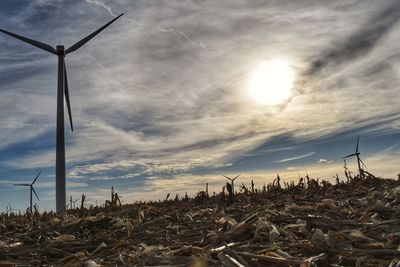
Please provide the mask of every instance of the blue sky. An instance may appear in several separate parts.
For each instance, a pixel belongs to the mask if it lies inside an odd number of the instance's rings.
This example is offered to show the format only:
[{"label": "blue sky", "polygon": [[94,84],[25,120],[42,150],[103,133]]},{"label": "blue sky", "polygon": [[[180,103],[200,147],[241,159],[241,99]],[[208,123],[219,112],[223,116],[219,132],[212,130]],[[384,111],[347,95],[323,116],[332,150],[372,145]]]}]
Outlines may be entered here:
[{"label": "blue sky", "polygon": [[[357,0],[342,1],[288,0],[255,1],[232,0],[210,1],[181,0],[159,1],[46,0],[16,1],[7,0],[0,3],[0,28],[8,30],[55,46],[61,43],[68,47],[120,13],[125,12],[124,16],[82,48],[66,57],[74,130],[72,134],[66,126],[67,195],[77,198],[84,192],[91,203],[102,203],[108,198],[112,184],[127,203],[134,200],[164,198],[167,193],[194,193],[210,183],[211,190],[218,191],[225,184],[221,174],[232,175],[242,173],[240,183],[255,179],[260,186],[274,178],[278,171],[285,180],[294,179],[308,171],[312,176],[330,178],[337,173],[343,177],[343,164],[341,157],[354,151],[356,139],[360,135],[361,155],[370,172],[383,177],[397,177],[400,155],[400,93],[399,89],[400,61],[399,1]],[[40,169],[42,174],[37,183],[40,210],[54,209],[54,186],[57,57],[2,34],[0,34],[0,210],[4,211],[9,202],[14,208],[23,209],[28,205],[28,190],[11,184],[31,181]],[[261,105],[246,94],[249,78],[260,63],[283,59],[289,63],[296,76],[290,96],[284,103],[274,106]],[[355,162],[349,161],[350,168],[356,172]]]}]

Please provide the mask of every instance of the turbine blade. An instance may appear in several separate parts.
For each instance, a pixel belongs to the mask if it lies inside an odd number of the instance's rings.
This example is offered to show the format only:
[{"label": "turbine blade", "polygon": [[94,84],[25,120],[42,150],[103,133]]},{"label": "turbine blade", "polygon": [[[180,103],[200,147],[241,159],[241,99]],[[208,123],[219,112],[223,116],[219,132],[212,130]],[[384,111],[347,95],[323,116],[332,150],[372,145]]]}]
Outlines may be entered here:
[{"label": "turbine blade", "polygon": [[32,186],[31,188],[32,190],[39,201],[40,201],[40,200],[34,188]]},{"label": "turbine blade", "polygon": [[123,13],[121,14],[97,30],[92,33],[75,44],[68,48],[65,52],[65,54],[67,54],[74,51],[78,49],[85,44],[99,33],[123,15]]},{"label": "turbine blade", "polygon": [[360,157],[359,159],[362,165],[366,168],[367,168],[367,167],[361,159]]},{"label": "turbine blade", "polygon": [[358,155],[354,153],[349,155],[348,155],[342,158],[344,159],[354,156]]},{"label": "turbine blade", "polygon": [[69,90],[68,86],[67,75],[65,61],[64,62],[64,72],[65,86],[65,90],[64,90],[66,101],[69,117],[71,129],[72,132],[73,130],[73,126],[71,110],[69,94]]},{"label": "turbine blade", "polygon": [[30,184],[13,184],[13,186],[30,186]]},{"label": "turbine blade", "polygon": [[41,173],[41,172],[40,170],[36,177],[33,181],[31,185],[33,185],[36,181],[40,175]]},{"label": "turbine blade", "polygon": [[25,42],[41,49],[54,54],[57,54],[57,51],[52,47],[51,46],[41,42],[24,37],[7,31],[2,29],[0,29],[0,31],[15,38]]},{"label": "turbine blade", "polygon": [[358,153],[359,141],[360,137],[358,136],[357,140],[356,151],[355,153],[357,154]]},{"label": "turbine blade", "polygon": [[223,175],[224,177],[231,181],[233,180],[229,177],[225,175]]},{"label": "turbine blade", "polygon": [[238,175],[231,180],[236,180],[241,174]]}]

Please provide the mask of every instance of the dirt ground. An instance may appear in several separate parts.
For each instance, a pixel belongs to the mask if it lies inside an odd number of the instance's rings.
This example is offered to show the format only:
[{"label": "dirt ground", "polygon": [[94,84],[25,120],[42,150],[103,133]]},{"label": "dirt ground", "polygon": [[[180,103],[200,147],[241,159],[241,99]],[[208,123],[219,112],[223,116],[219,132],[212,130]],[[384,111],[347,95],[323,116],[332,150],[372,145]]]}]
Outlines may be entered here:
[{"label": "dirt ground", "polygon": [[234,266],[400,266],[400,181],[377,178],[370,176],[366,178],[355,177],[335,184],[317,181],[306,177],[295,183],[281,185],[280,179],[262,188],[243,185],[234,194],[228,184],[227,191],[211,196],[205,191],[199,192],[194,198],[180,197],[157,202],[120,205],[117,195],[103,207],[77,208],[60,215],[52,213],[37,213],[21,215],[3,213],[0,218],[0,266],[18,266],[22,265],[43,266]]}]

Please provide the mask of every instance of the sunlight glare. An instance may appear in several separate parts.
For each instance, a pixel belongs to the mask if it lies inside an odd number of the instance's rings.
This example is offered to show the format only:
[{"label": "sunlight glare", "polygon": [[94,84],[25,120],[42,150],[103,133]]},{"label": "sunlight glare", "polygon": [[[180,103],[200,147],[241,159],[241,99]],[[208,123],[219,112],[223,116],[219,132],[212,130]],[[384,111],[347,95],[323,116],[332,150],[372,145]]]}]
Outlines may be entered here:
[{"label": "sunlight glare", "polygon": [[292,68],[287,61],[279,60],[275,60],[271,61],[265,61],[259,64],[249,79],[248,90],[249,96],[257,103],[270,106],[284,103],[291,95],[294,79],[294,73]]}]

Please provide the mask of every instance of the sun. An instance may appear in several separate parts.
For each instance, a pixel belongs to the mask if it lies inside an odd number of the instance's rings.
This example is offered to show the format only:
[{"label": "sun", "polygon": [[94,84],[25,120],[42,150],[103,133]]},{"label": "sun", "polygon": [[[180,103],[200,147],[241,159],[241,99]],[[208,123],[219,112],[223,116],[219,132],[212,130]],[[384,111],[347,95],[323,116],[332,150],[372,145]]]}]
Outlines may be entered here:
[{"label": "sun", "polygon": [[293,69],[287,61],[283,60],[273,60],[269,61],[265,61],[259,64],[251,75],[248,84],[248,89],[247,91],[251,99],[260,104],[269,106],[278,105],[283,103],[291,96],[294,80],[294,73]]}]

